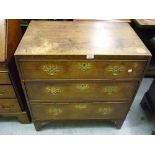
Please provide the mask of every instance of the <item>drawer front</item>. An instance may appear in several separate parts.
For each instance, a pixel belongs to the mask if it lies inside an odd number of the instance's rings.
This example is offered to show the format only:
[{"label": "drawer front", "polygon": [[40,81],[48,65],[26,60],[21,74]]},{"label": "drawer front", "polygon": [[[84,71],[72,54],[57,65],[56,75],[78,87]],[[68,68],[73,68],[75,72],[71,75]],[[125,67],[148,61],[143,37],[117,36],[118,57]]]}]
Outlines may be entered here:
[{"label": "drawer front", "polygon": [[20,112],[21,110],[18,102],[17,99],[0,99],[0,113],[7,113]]},{"label": "drawer front", "polygon": [[0,72],[0,84],[11,84],[11,82],[9,76],[7,72]]},{"label": "drawer front", "polygon": [[3,98],[16,98],[16,97],[13,86],[11,85],[0,85],[0,99]]},{"label": "drawer front", "polygon": [[20,66],[22,73],[23,79],[27,80],[36,79],[112,79],[133,78],[137,78],[141,77],[142,74],[145,66],[146,65],[146,61],[122,61],[124,60],[118,61],[109,61],[65,61],[61,60],[57,61],[52,60],[50,61],[22,61],[20,62]]},{"label": "drawer front", "polygon": [[64,81],[55,81],[51,82],[26,82],[26,88],[29,100],[32,101],[40,102],[44,101],[49,102],[65,102],[80,101],[78,102],[87,101],[105,101],[126,100],[131,100],[132,97],[135,91],[136,87],[138,83],[134,81],[135,82],[113,82],[93,81],[80,81],[76,82],[70,81],[62,82]]},{"label": "drawer front", "polygon": [[60,119],[64,120],[67,119],[109,119],[118,119],[123,118],[126,114],[128,110],[128,105],[125,103],[83,103],[73,103],[71,104],[45,104],[47,105],[39,104],[31,104],[32,114],[35,120],[41,120]]},{"label": "drawer front", "polygon": [[7,67],[6,63],[0,63],[0,72],[7,72],[8,71],[8,67]]}]

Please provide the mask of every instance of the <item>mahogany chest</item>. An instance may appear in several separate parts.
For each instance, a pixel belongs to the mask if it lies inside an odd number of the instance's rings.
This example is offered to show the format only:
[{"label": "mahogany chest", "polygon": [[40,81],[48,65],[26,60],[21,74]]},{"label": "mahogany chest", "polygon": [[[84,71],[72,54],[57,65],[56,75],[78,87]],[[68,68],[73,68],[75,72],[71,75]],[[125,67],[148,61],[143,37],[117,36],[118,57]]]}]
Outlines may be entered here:
[{"label": "mahogany chest", "polygon": [[147,49],[133,30],[128,23],[113,23],[98,21],[65,21],[61,22],[41,21],[31,21],[26,32],[19,45],[15,53],[16,62],[20,76],[23,88],[36,130],[40,129],[42,122],[56,120],[84,120],[88,119],[97,120],[108,120],[114,122],[119,129],[124,121],[129,110],[150,59],[151,55]]},{"label": "mahogany chest", "polygon": [[14,57],[14,53],[17,47],[22,36],[20,29],[19,21],[17,20],[0,20],[0,117],[17,117],[20,122],[23,123],[29,123],[28,114],[27,116],[26,107],[26,103],[24,99],[24,94],[22,94],[22,88],[20,84],[20,81],[16,67]]}]

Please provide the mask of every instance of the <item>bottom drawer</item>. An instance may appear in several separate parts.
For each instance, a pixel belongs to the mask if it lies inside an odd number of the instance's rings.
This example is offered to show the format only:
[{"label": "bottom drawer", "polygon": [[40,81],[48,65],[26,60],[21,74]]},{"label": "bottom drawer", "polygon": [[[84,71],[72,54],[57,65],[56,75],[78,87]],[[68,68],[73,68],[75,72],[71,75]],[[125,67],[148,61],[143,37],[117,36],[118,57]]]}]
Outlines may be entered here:
[{"label": "bottom drawer", "polygon": [[33,119],[38,120],[52,120],[58,119],[63,120],[70,119],[68,120],[81,119],[119,119],[125,117],[129,107],[129,104],[125,103],[77,103],[67,104],[63,104],[59,103],[61,104],[31,104],[32,113],[33,115]]},{"label": "bottom drawer", "polygon": [[18,102],[17,99],[0,99],[0,113],[7,113],[20,112],[21,110]]}]

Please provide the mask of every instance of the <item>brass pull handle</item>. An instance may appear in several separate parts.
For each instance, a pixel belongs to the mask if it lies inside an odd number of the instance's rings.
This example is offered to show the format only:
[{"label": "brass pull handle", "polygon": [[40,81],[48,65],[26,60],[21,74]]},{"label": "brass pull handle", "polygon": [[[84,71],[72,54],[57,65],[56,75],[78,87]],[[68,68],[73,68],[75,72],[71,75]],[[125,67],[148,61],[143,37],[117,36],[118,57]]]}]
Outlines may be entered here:
[{"label": "brass pull handle", "polygon": [[109,95],[113,95],[111,94],[116,93],[119,91],[119,88],[116,86],[106,86],[108,87],[104,87],[103,91]]},{"label": "brass pull handle", "polygon": [[87,109],[87,104],[77,104],[76,103],[75,108],[80,110],[85,109]]},{"label": "brass pull handle", "polygon": [[62,113],[64,111],[60,108],[50,108],[49,110],[48,108],[48,113],[52,114],[52,115],[56,116]]},{"label": "brass pull handle", "polygon": [[124,66],[120,66],[114,65],[116,66],[109,66],[107,67],[107,71],[112,72],[112,73],[114,76],[119,74],[120,73],[125,70],[125,67]]},{"label": "brass pull handle", "polygon": [[79,69],[84,72],[92,68],[92,64],[90,63],[85,62],[83,63],[78,63],[77,65],[78,69]]},{"label": "brass pull handle", "polygon": [[83,90],[89,89],[89,84],[78,84],[77,83],[76,88],[82,91]]},{"label": "brass pull handle", "polygon": [[99,113],[100,113],[104,115],[111,113],[111,111],[112,111],[110,107],[101,107],[98,109]]},{"label": "brass pull handle", "polygon": [[62,90],[60,88],[56,87],[46,87],[46,91],[51,94],[54,95],[56,95],[62,92]]},{"label": "brass pull handle", "polygon": [[44,65],[42,68],[43,71],[50,75],[54,75],[59,72],[60,72],[60,70],[58,66],[56,65]]}]

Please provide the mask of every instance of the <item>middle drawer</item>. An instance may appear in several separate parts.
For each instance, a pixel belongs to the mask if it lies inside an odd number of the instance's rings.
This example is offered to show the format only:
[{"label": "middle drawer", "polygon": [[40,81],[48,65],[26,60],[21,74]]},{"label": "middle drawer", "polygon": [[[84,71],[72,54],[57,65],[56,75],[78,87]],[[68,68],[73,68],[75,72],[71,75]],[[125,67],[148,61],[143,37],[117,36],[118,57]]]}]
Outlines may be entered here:
[{"label": "middle drawer", "polygon": [[34,82],[26,82],[25,85],[29,100],[35,102],[43,102],[41,101],[50,102],[60,102],[85,101],[127,101],[131,100],[135,92],[138,82],[136,81],[121,82],[93,81],[50,81],[46,82],[44,81],[42,82],[36,81]]}]

